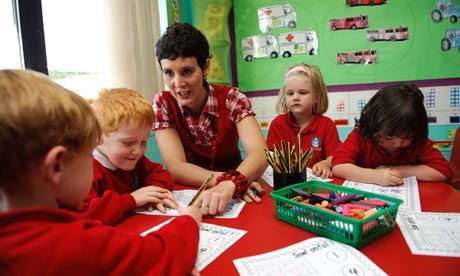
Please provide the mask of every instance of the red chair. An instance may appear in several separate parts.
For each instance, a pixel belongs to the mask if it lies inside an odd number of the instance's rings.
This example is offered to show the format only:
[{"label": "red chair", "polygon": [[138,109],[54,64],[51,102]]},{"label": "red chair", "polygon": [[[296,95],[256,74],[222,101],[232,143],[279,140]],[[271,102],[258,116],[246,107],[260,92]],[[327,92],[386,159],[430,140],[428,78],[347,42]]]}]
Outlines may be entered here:
[{"label": "red chair", "polygon": [[460,127],[456,129],[456,130],[453,144],[449,163],[453,171],[453,176],[450,182],[448,183],[458,190],[460,190]]}]

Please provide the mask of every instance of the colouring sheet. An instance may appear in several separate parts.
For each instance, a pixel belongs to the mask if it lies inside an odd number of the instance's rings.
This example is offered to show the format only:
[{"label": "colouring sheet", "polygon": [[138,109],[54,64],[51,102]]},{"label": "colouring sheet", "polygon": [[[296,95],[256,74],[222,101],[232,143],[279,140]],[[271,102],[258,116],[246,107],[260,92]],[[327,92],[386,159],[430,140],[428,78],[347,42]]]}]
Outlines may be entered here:
[{"label": "colouring sheet", "polygon": [[288,276],[295,275],[299,276],[306,275],[353,275],[357,276],[372,275],[388,275],[383,271],[362,253],[358,250],[348,245],[344,244],[325,238],[319,237],[314,237],[278,250],[263,254],[234,260],[233,262],[241,276],[254,276],[252,275],[265,276],[273,275],[282,276]]},{"label": "colouring sheet", "polygon": [[348,180],[345,181],[342,186],[370,192],[374,193],[388,196],[396,198],[403,200],[403,203],[399,206],[398,213],[408,211],[414,211],[421,212],[421,207],[417,180],[415,176],[403,178],[404,184],[400,186],[382,186],[375,184],[361,183]]},{"label": "colouring sheet", "polygon": [[[200,271],[213,261],[227,249],[231,246],[243,236],[248,231],[221,226],[205,223],[200,223],[200,237],[198,255],[195,265]],[[170,222],[174,217],[164,222],[140,234],[144,236],[151,232],[155,231],[159,229],[166,224]]]},{"label": "colouring sheet", "polygon": [[[270,166],[269,165],[261,178],[266,182],[272,187],[274,186],[273,181],[273,168]],[[310,180],[319,180],[325,182],[330,182],[333,180],[328,178],[323,178],[315,176],[310,168],[307,168],[307,181]]]},{"label": "colouring sheet", "polygon": [[[238,201],[233,199],[228,203],[226,211],[222,214],[214,216],[216,218],[237,218],[239,214],[245,205],[245,201],[238,202]],[[177,190],[172,192],[173,193],[179,205],[184,207],[187,206],[197,192],[197,190]],[[140,214],[155,215],[180,216],[179,211],[170,208],[166,208],[166,212],[164,214],[157,210],[149,211],[141,209],[136,210],[135,212]]]},{"label": "colouring sheet", "polygon": [[460,257],[460,213],[445,213],[423,212],[404,212],[397,215],[397,223],[410,249],[413,254],[424,255]]}]

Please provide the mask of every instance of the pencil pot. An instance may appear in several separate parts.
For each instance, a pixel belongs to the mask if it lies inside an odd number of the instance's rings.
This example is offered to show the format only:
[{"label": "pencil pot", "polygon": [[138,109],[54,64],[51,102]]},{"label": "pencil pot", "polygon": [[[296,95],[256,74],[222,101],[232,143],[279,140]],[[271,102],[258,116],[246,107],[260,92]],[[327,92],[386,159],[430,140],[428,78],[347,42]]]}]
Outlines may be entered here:
[{"label": "pencil pot", "polygon": [[280,173],[274,172],[273,175],[274,190],[277,190],[294,184],[301,183],[307,181],[306,172],[306,170],[302,171],[304,172],[287,174],[285,173]]}]

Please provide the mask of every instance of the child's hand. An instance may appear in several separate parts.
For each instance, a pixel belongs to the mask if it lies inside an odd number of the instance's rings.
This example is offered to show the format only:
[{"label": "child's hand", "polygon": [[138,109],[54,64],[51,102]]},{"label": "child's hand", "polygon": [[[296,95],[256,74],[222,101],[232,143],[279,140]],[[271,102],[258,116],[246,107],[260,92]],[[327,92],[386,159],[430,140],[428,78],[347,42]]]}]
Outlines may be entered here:
[{"label": "child's hand", "polygon": [[190,274],[190,276],[199,276],[201,275],[197,267],[194,267]]},{"label": "child's hand", "polygon": [[165,213],[166,211],[164,207],[165,206],[175,209],[179,207],[177,202],[172,192],[166,189],[155,186],[147,186],[139,189],[131,193],[136,203],[137,208],[138,207],[146,205],[147,210],[151,211],[153,209],[152,206],[156,206],[159,211]]},{"label": "child's hand", "polygon": [[324,160],[317,163],[312,167],[312,172],[316,175],[314,176],[325,178],[329,178],[333,175],[331,167],[328,163],[327,160]]},{"label": "child's hand", "polygon": [[184,207],[179,207],[179,213],[182,215],[188,215],[195,219],[195,220],[199,226],[202,220],[202,214],[201,209],[193,205],[192,206]]},{"label": "child's hand", "polygon": [[396,186],[404,184],[404,183],[401,172],[393,168],[383,167],[379,167],[375,169],[376,174],[375,175],[375,183],[384,186]]}]

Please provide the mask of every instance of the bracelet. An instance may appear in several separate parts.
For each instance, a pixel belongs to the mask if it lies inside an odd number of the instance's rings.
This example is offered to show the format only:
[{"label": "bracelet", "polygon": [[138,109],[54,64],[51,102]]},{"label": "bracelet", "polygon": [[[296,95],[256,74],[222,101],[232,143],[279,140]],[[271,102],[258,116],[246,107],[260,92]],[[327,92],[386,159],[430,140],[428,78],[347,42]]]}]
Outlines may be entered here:
[{"label": "bracelet", "polygon": [[216,178],[216,185],[218,184],[222,181],[229,180],[235,183],[236,187],[233,197],[235,199],[239,199],[244,191],[248,188],[249,184],[247,179],[243,174],[238,171],[234,170],[230,170]]}]

